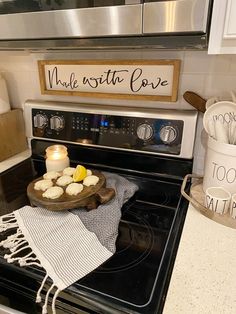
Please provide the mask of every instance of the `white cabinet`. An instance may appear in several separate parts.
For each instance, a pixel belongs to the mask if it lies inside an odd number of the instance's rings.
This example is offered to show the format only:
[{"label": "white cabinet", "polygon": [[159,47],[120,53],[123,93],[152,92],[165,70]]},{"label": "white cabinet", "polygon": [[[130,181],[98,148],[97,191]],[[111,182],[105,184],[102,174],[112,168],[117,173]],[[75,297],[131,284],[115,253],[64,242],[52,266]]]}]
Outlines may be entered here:
[{"label": "white cabinet", "polygon": [[208,54],[236,54],[236,0],[214,0],[212,16],[210,35],[209,41]]}]

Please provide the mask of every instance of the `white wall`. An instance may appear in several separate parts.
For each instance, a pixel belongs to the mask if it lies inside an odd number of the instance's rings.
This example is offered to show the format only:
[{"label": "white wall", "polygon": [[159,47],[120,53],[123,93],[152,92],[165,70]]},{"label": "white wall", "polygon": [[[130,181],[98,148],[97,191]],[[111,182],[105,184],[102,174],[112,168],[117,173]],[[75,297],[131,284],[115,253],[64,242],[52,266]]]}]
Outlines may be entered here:
[{"label": "white wall", "polygon": [[[21,108],[26,99],[35,99],[56,100],[85,103],[95,103],[110,104],[126,106],[147,107],[177,109],[192,109],[192,107],[183,100],[183,93],[188,90],[194,91],[206,99],[215,96],[223,98],[221,99],[229,98],[229,92],[236,89],[236,55],[228,55],[210,56],[204,51],[171,51],[145,50],[129,50],[125,51],[80,51],[64,52],[42,53],[16,52],[0,52],[0,71],[6,79],[12,108]],[[181,67],[178,102],[173,103],[169,103],[154,101],[136,101],[100,99],[83,97],[41,95],[37,65],[37,60],[42,60],[45,59],[181,59]],[[203,174],[206,139],[206,135],[202,125],[202,114],[200,114],[198,123],[195,150],[194,173]]]}]

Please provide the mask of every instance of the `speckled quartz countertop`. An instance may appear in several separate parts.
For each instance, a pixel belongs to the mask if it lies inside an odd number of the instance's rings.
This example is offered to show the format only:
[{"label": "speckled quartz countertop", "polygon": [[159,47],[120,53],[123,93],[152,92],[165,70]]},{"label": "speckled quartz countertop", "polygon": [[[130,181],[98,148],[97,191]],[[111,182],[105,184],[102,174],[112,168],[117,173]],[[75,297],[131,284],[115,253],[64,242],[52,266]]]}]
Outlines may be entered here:
[{"label": "speckled quartz countertop", "polygon": [[163,313],[168,314],[235,314],[236,312],[236,230],[217,223],[204,216],[190,204],[188,211],[174,267]]}]

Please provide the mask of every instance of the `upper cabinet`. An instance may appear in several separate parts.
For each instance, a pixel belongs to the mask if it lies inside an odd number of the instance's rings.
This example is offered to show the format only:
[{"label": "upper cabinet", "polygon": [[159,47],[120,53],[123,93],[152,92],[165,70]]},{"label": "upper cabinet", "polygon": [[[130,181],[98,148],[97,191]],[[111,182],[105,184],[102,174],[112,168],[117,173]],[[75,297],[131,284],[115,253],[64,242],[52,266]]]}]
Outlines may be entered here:
[{"label": "upper cabinet", "polygon": [[210,35],[209,41],[208,54],[236,54],[236,0],[214,0],[212,16]]}]

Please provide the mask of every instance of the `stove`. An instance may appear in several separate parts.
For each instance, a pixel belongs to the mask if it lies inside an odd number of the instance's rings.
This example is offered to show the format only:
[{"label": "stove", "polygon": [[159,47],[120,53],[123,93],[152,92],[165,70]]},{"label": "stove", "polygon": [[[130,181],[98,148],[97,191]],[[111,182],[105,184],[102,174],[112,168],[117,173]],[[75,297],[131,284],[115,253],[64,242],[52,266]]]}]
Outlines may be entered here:
[{"label": "stove", "polygon": [[[89,168],[118,174],[137,184],[139,189],[133,197],[123,205],[118,237],[116,243],[116,253],[101,266],[62,292],[57,299],[57,313],[162,313],[187,209],[188,203],[181,195],[180,191],[182,182],[185,175],[192,172],[193,158],[193,149],[197,116],[196,111],[161,110],[105,106],[29,100],[25,103],[24,110],[26,125],[26,131],[32,153],[31,157],[0,176],[1,192],[7,185],[13,200],[10,207],[4,202],[4,214],[28,203],[26,195],[26,186],[30,181],[46,172],[45,163],[45,150],[48,146],[62,142],[67,148],[71,166],[81,164]],[[41,308],[34,303],[37,290],[45,274],[42,270],[35,267],[20,267],[6,262],[2,257],[5,252],[0,252],[0,302],[7,304],[11,307],[29,313],[41,313]],[[19,173],[25,173],[21,182],[15,181]]]}]

